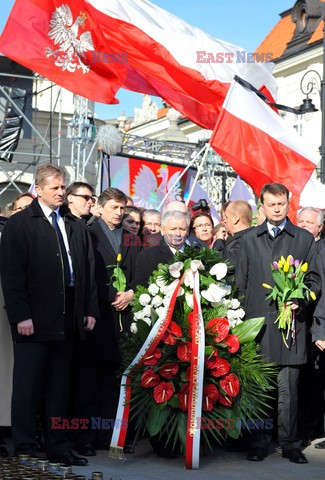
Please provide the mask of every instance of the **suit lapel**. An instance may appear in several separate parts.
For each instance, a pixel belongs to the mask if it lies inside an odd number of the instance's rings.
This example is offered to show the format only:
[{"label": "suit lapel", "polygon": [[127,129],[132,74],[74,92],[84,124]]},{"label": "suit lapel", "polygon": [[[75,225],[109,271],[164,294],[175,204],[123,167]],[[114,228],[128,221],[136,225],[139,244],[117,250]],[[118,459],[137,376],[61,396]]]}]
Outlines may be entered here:
[{"label": "suit lapel", "polygon": [[103,230],[98,222],[96,222],[93,227],[93,231],[95,231],[98,243],[106,252],[110,258],[108,262],[113,264],[116,263],[116,257],[114,249],[109,240],[109,239]]}]

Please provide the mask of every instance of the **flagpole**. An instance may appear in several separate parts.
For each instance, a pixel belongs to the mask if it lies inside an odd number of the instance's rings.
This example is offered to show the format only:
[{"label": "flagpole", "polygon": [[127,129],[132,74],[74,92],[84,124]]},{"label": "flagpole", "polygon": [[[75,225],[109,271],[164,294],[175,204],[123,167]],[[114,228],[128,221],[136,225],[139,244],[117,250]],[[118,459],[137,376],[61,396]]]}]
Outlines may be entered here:
[{"label": "flagpole", "polygon": [[208,145],[209,144],[205,144],[201,149],[194,157],[189,163],[187,166],[177,178],[171,187],[165,195],[158,207],[158,210],[161,210],[160,209],[169,195],[176,185],[189,169],[200,155],[207,149]]},{"label": "flagpole", "polygon": [[197,172],[196,176],[194,180],[190,191],[187,199],[185,203],[188,206],[189,203],[196,185],[198,181],[199,175],[200,175],[203,168],[204,164],[206,160],[207,155],[210,149],[210,143],[206,144],[206,149],[203,156],[202,160],[198,169]]}]

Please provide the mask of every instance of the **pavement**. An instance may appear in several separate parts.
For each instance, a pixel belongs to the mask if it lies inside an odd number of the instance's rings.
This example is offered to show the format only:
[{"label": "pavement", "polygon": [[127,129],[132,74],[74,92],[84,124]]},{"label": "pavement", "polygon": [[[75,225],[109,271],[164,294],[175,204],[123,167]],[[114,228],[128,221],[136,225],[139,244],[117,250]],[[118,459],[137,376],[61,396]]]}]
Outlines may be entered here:
[{"label": "pavement", "polygon": [[135,453],[126,455],[125,461],[108,458],[108,451],[97,451],[96,457],[88,457],[89,463],[87,467],[73,467],[73,472],[83,475],[90,479],[92,471],[101,471],[104,475],[104,480],[208,480],[292,480],[325,480],[325,449],[316,449],[314,445],[323,439],[318,439],[303,451],[310,463],[306,464],[295,464],[284,458],[276,450],[276,444],[272,444],[269,456],[262,462],[251,462],[246,460],[246,453],[230,453],[220,447],[216,448],[206,456],[202,457],[200,461],[200,470],[186,470],[184,457],[166,459],[157,457],[147,439],[141,439],[136,446]]}]

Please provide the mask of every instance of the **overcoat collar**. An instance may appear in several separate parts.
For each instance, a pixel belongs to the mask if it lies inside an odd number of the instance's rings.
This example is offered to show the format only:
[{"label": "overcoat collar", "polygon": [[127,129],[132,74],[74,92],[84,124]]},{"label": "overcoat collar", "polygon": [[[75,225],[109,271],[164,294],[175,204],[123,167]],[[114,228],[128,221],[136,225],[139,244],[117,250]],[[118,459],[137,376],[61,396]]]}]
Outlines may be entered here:
[{"label": "overcoat collar", "polygon": [[[281,233],[284,231],[286,231],[290,236],[295,237],[295,233],[294,226],[287,216],[287,220],[285,226],[282,231]],[[264,234],[269,234],[267,226],[267,222],[266,220],[259,226],[255,227],[256,229],[257,236],[261,236]]]}]

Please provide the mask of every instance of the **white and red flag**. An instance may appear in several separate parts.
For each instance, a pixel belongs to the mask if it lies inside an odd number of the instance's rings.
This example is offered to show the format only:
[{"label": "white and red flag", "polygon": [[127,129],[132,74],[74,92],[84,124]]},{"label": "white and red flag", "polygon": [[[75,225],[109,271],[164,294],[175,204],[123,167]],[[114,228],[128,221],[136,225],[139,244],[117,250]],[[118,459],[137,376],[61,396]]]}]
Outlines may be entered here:
[{"label": "white and red flag", "polygon": [[284,121],[280,116],[253,92],[234,81],[229,90],[213,133],[210,140],[212,146],[233,168],[244,181],[251,186],[258,196],[263,184],[276,182],[284,184],[294,196],[299,195],[310,177],[318,162],[317,158],[311,153],[303,139],[290,127]]},{"label": "white and red flag", "polygon": [[241,48],[215,38],[146,0],[73,0],[17,0],[0,41],[0,51],[16,61],[41,74],[74,92],[96,101],[114,102],[114,94],[119,86],[142,93],[159,96],[189,119],[207,129],[213,129],[232,79],[237,75],[251,83],[271,98],[276,92],[276,83],[266,64],[258,63]]}]

